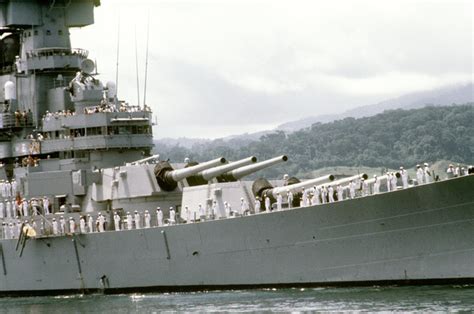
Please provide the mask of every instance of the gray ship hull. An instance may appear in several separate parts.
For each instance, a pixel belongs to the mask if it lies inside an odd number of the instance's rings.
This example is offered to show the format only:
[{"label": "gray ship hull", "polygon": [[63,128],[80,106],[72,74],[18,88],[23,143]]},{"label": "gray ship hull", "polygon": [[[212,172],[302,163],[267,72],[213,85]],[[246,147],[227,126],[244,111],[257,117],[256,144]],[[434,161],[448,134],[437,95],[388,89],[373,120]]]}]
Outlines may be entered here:
[{"label": "gray ship hull", "polygon": [[0,293],[5,295],[63,293],[102,290],[106,292],[157,290],[172,290],[287,285],[285,286],[415,282],[474,282],[474,175],[463,177],[387,193],[329,204],[260,214],[237,218],[138,230],[87,234],[70,237],[52,237],[28,241],[21,258],[15,248],[17,240],[1,240]]}]

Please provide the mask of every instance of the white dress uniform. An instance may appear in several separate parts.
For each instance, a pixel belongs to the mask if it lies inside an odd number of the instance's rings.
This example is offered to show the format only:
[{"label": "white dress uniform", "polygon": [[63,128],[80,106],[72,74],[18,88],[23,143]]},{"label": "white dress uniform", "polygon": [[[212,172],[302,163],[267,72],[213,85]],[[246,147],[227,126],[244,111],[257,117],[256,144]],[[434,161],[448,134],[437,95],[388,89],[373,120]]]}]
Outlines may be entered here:
[{"label": "white dress uniform", "polygon": [[401,169],[400,173],[401,173],[402,182],[403,186],[404,189],[408,188],[408,173],[405,169]]},{"label": "white dress uniform", "polygon": [[5,218],[6,214],[5,216],[5,205],[3,201],[0,201],[0,217],[1,219]]},{"label": "white dress uniform", "polygon": [[79,223],[80,221],[79,227],[80,225],[80,232],[84,234],[85,233],[87,233],[86,226],[85,218],[83,217],[81,217]]},{"label": "white dress uniform", "polygon": [[288,208],[292,208],[293,204],[293,201],[294,197],[292,192],[290,191],[289,190],[287,194],[288,204]]},{"label": "white dress uniform", "polygon": [[71,216],[69,219],[69,229],[70,233],[75,233],[75,228],[76,226],[75,221]]},{"label": "white dress uniform", "polygon": [[44,215],[46,215],[50,214],[49,207],[49,201],[48,197],[45,196],[43,199],[43,207]]},{"label": "white dress uniform", "polygon": [[392,191],[398,190],[397,189],[397,178],[395,174],[392,174],[391,183],[391,187]]},{"label": "white dress uniform", "polygon": [[7,218],[11,218],[15,216],[12,210],[12,203],[10,201],[6,201],[5,208],[6,206],[6,216]]},{"label": "white dress uniform", "polygon": [[391,185],[392,179],[392,175],[391,173],[387,173],[387,179],[386,184],[387,188],[387,192],[390,192],[392,189],[392,183]]},{"label": "white dress uniform", "polygon": [[[206,217],[204,209],[200,203],[198,206],[198,211],[200,218],[199,216],[200,220],[201,220],[205,219],[205,215]],[[243,211],[242,212],[243,214]]]},{"label": "white dress uniform", "polygon": [[161,209],[162,208],[157,208],[157,226],[161,227],[162,225],[163,227],[163,213]]},{"label": "white dress uniform", "polygon": [[141,229],[141,217],[139,213],[137,212],[139,211],[135,211],[134,218],[135,224],[135,228],[137,229]]},{"label": "white dress uniform", "polygon": [[265,196],[265,210],[266,212],[270,212],[271,211],[271,207],[270,198],[267,196]]},{"label": "white dress uniform", "polygon": [[321,196],[322,204],[326,204],[328,200],[328,192],[327,187],[323,186],[321,189]]},{"label": "white dress uniform", "polygon": [[184,211],[184,218],[186,221],[186,223],[191,223],[191,213],[188,207],[189,206],[185,206]]},{"label": "white dress uniform", "polygon": [[100,232],[104,232],[105,230],[105,217],[101,214],[100,213],[97,219],[98,223],[98,231]]},{"label": "white dress uniform", "polygon": [[60,221],[60,230],[61,234],[65,234],[66,230],[66,223],[64,217],[61,216]]},{"label": "white dress uniform", "polygon": [[283,198],[280,193],[278,193],[277,198],[277,210],[280,211],[282,210],[282,206]]},{"label": "white dress uniform", "polygon": [[94,220],[92,216],[88,215],[88,219],[87,224],[88,222],[88,228],[90,233],[94,232]]},{"label": "white dress uniform", "polygon": [[377,177],[375,177],[374,186],[373,184],[374,194],[379,194],[380,192],[380,182]]},{"label": "white dress uniform", "polygon": [[428,166],[428,164],[425,164],[425,166],[423,170],[424,171],[425,183],[431,183],[433,181],[432,178],[432,174]]},{"label": "white dress uniform", "polygon": [[127,212],[127,228],[128,230],[132,230],[133,228],[133,220],[132,216],[130,212]]},{"label": "white dress uniform", "polygon": [[58,223],[54,217],[52,223],[53,233],[54,235],[58,235],[59,233],[59,228]]},{"label": "white dress uniform", "polygon": [[169,216],[169,220],[170,224],[175,224],[176,222],[176,213],[173,207],[170,207]]},{"label": "white dress uniform", "polygon": [[368,196],[369,194],[369,187],[366,181],[365,180],[361,180],[362,190],[363,197],[364,196]]},{"label": "white dress uniform", "polygon": [[11,183],[7,181],[5,185],[6,197],[8,198],[12,197],[11,192]]},{"label": "white dress uniform", "polygon": [[303,187],[302,193],[303,205],[304,207],[308,206],[308,194],[307,189],[306,191]]},{"label": "white dress uniform", "polygon": [[354,181],[351,181],[349,184],[350,195],[351,199],[354,199],[355,197],[355,189],[356,185]]},{"label": "white dress uniform", "polygon": [[148,211],[145,211],[144,216],[145,229],[146,228],[151,228],[151,219],[150,215]]},{"label": "white dress uniform", "polygon": [[17,184],[16,180],[13,179],[11,183],[11,193],[12,197],[16,197],[17,189]]},{"label": "white dress uniform", "polygon": [[255,213],[260,213],[261,207],[261,203],[257,198],[255,201]]},{"label": "white dress uniform", "polygon": [[344,199],[344,190],[342,186],[340,185],[338,185],[337,188],[337,195],[338,201],[343,201]]},{"label": "white dress uniform", "polygon": [[334,188],[331,186],[329,186],[328,189],[328,193],[329,201],[330,203],[334,202]]},{"label": "white dress uniform", "polygon": [[114,226],[116,231],[120,231],[120,216],[116,213],[114,213]]},{"label": "white dress uniform", "polygon": [[28,202],[25,200],[23,200],[22,205],[23,216],[26,217],[28,216]]},{"label": "white dress uniform", "polygon": [[419,168],[418,168],[416,173],[418,185],[419,185],[426,183],[424,181],[424,171],[421,167]]}]

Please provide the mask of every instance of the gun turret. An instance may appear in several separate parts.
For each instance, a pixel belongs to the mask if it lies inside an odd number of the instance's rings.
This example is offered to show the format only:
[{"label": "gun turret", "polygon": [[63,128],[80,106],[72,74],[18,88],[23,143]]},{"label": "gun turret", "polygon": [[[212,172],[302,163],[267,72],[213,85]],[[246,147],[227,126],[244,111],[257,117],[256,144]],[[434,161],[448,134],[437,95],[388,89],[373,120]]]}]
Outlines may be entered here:
[{"label": "gun turret", "polygon": [[286,162],[289,158],[285,155],[281,155],[281,156],[270,159],[263,161],[250,165],[244,166],[223,174],[217,179],[221,182],[235,181],[241,179],[241,178],[258,171],[269,167],[282,162]]},{"label": "gun turret", "polygon": [[177,182],[194,175],[204,170],[217,166],[224,164],[227,160],[223,157],[222,157],[206,162],[192,166],[181,169],[174,170],[168,161],[162,161],[157,164],[154,169],[154,173],[158,183],[161,188],[166,191],[173,191],[177,186]]}]

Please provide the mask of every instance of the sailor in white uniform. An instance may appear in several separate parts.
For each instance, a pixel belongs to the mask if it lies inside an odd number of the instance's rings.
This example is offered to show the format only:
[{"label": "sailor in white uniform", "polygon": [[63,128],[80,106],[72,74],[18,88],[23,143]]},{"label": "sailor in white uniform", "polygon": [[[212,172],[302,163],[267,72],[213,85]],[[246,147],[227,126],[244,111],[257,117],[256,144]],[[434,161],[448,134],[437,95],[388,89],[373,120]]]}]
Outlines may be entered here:
[{"label": "sailor in white uniform", "polygon": [[46,215],[50,214],[49,207],[49,198],[46,196],[44,196],[43,199],[43,209],[44,215]]},{"label": "sailor in white uniform", "polygon": [[257,196],[255,200],[255,205],[254,203],[255,210],[256,215],[258,213],[260,213],[261,207],[261,203],[258,196]]},{"label": "sailor in white uniform", "polygon": [[418,185],[424,184],[424,171],[419,164],[415,167],[417,168],[416,172],[417,180]]},{"label": "sailor in white uniform", "polygon": [[69,232],[71,233],[75,233],[76,225],[75,221],[73,217],[69,217]]},{"label": "sailor in white uniform", "polygon": [[163,226],[163,213],[160,207],[157,207],[156,214],[157,212],[157,226],[159,226],[159,227]]},{"label": "sailor in white uniform", "polygon": [[116,211],[114,214],[114,226],[116,231],[120,231],[121,227],[120,229],[120,219],[121,221],[120,217]]},{"label": "sailor in white uniform", "polygon": [[247,215],[248,213],[248,205],[246,201],[245,201],[243,197],[241,197],[240,202],[241,202],[240,205],[240,214],[243,215]]},{"label": "sailor in white uniform", "polygon": [[400,167],[400,172],[402,180],[403,188],[404,189],[408,188],[408,172],[402,167]]},{"label": "sailor in white uniform", "polygon": [[191,223],[191,213],[187,205],[186,207],[185,205],[184,210],[184,218],[186,221],[186,223]]},{"label": "sailor in white uniform", "polygon": [[59,229],[58,222],[57,223],[56,218],[53,218],[52,221],[53,234],[56,235],[60,234],[59,233]]},{"label": "sailor in white uniform", "polygon": [[170,207],[169,212],[169,223],[172,225],[176,224],[176,213],[174,208],[172,207]]},{"label": "sailor in white uniform", "polygon": [[88,213],[87,218],[88,228],[90,233],[94,232],[94,227],[93,229],[94,224],[94,220],[92,216],[89,214]]},{"label": "sailor in white uniform", "polygon": [[0,201],[0,219],[2,219],[6,217],[5,212],[5,205],[3,201]]},{"label": "sailor in white uniform", "polygon": [[326,186],[322,186],[321,189],[321,196],[322,204],[326,204],[328,201],[328,190]]},{"label": "sailor in white uniform", "polygon": [[202,205],[203,204],[198,204],[198,209],[199,219],[200,221],[204,221],[206,217],[205,211]]},{"label": "sailor in white uniform", "polygon": [[328,188],[328,193],[329,203],[333,203],[335,201],[334,198],[334,189],[332,185],[331,184]]},{"label": "sailor in white uniform", "polygon": [[132,230],[133,228],[133,219],[131,213],[128,211],[126,215],[126,218],[127,230]]},{"label": "sailor in white uniform", "polygon": [[15,215],[13,206],[12,202],[7,200],[6,203],[5,207],[6,209],[6,217],[9,218],[13,218]]},{"label": "sailor in white uniform", "polygon": [[266,195],[264,196],[265,200],[265,210],[267,213],[271,211],[271,203],[270,198]]},{"label": "sailor in white uniform", "polygon": [[12,197],[16,197],[17,189],[17,183],[15,179],[13,179],[11,183],[11,193]]},{"label": "sailor in white uniform", "polygon": [[212,206],[211,211],[211,215],[212,219],[216,219],[216,217],[219,218],[217,215],[219,214],[219,210],[218,205],[216,200],[214,200]]},{"label": "sailor in white uniform", "polygon": [[98,226],[98,232],[104,232],[105,230],[105,217],[101,214],[103,213],[99,213],[97,220]]},{"label": "sailor in white uniform", "polygon": [[141,217],[138,211],[135,211],[134,214],[135,229],[141,229]]},{"label": "sailor in white uniform", "polygon": [[369,196],[369,187],[366,181],[362,178],[361,180],[362,190],[362,195],[365,196]]},{"label": "sailor in white uniform", "polygon": [[8,180],[5,185],[6,196],[7,198],[11,198],[12,197],[11,192],[11,184]]},{"label": "sailor in white uniform", "polygon": [[392,191],[396,191],[397,189],[397,177],[395,173],[392,173],[391,182],[391,189]]},{"label": "sailor in white uniform", "polygon": [[460,164],[458,164],[456,168],[454,170],[454,177],[459,177],[461,175],[460,170]]},{"label": "sailor in white uniform", "polygon": [[432,173],[429,167],[428,163],[424,163],[424,167],[423,172],[424,170],[425,183],[429,183],[433,182]]},{"label": "sailor in white uniform", "polygon": [[344,190],[342,186],[340,185],[342,184],[338,184],[337,189],[337,197],[338,201],[343,201],[344,199]]},{"label": "sailor in white uniform", "polygon": [[292,191],[288,190],[287,191],[287,196],[288,204],[288,208],[291,209],[293,205],[293,201],[294,197]]},{"label": "sailor in white uniform", "polygon": [[388,172],[386,173],[387,179],[386,184],[387,188],[387,192],[390,192],[392,189],[392,183],[391,185],[392,179],[392,174]]},{"label": "sailor in white uniform", "polygon": [[355,198],[355,191],[356,185],[354,181],[352,179],[349,183],[350,198],[353,199]]},{"label": "sailor in white uniform", "polygon": [[380,192],[380,181],[378,179],[377,175],[374,175],[374,183],[373,188],[374,194],[379,194]]},{"label": "sailor in white uniform", "polygon": [[319,203],[319,192],[317,187],[314,187],[313,190],[313,194],[311,200],[311,204],[314,205],[318,205]]},{"label": "sailor in white uniform", "polygon": [[282,209],[283,198],[280,193],[277,193],[277,211],[281,211]]},{"label": "sailor in white uniform", "polygon": [[28,201],[25,199],[23,199],[22,202],[22,212],[24,217],[27,217],[28,215]]},{"label": "sailor in white uniform", "polygon": [[61,215],[60,220],[60,230],[61,234],[65,234],[66,232],[66,223],[63,215],[62,217]]},{"label": "sailor in white uniform", "polygon": [[86,226],[86,222],[84,216],[81,216],[79,222],[80,232],[83,234],[87,233]]},{"label": "sailor in white uniform", "polygon": [[148,211],[149,210],[145,210],[144,214],[144,218],[145,228],[151,228],[151,217]]},{"label": "sailor in white uniform", "polygon": [[449,164],[449,165],[446,172],[447,174],[447,178],[449,179],[454,177],[455,175],[455,170],[453,165],[451,164]]},{"label": "sailor in white uniform", "polygon": [[308,192],[303,186],[302,191],[302,196],[303,202],[303,206],[306,207],[309,205],[308,202]]}]

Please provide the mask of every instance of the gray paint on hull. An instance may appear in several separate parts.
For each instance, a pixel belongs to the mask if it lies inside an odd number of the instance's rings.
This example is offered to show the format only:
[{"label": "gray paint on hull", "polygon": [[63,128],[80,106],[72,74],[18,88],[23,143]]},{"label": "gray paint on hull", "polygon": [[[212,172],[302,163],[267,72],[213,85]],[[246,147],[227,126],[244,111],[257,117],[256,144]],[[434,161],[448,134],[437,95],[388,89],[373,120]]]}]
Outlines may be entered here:
[{"label": "gray paint on hull", "polygon": [[[102,289],[101,278],[106,278],[109,289],[125,289],[155,287],[167,287],[171,290],[187,287],[224,286],[249,286],[320,283],[371,282],[413,280],[474,279],[474,192],[474,175],[408,189],[336,203],[237,218],[174,226],[127,231],[98,233],[75,236],[82,273],[82,284],[75,255],[75,249],[71,237],[60,237],[32,240],[27,242],[22,258],[15,250],[16,240],[2,240],[7,275],[0,274],[0,293],[18,293],[28,291],[32,294],[63,290]],[[169,247],[169,260],[165,243],[161,231],[165,231]]]}]

